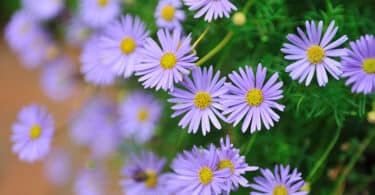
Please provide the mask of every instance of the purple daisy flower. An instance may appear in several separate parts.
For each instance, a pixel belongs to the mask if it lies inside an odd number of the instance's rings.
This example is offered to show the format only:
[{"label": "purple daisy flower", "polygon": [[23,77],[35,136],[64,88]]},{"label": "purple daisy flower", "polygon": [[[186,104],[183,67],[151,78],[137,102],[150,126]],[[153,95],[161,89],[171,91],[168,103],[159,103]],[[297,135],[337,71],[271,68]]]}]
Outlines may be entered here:
[{"label": "purple daisy flower", "polygon": [[375,39],[373,35],[360,36],[359,40],[353,41],[355,42],[350,42],[351,50],[349,49],[347,50],[348,56],[343,57],[342,59],[343,69],[342,67],[343,72],[342,77],[348,78],[345,85],[349,85],[353,84],[352,92],[368,94],[375,92]]},{"label": "purple daisy flower", "polygon": [[113,21],[120,13],[121,5],[119,0],[80,0],[79,2],[80,4],[79,9],[80,7],[79,14],[83,22],[87,25],[93,28],[99,28],[103,27]]},{"label": "purple daisy flower", "polygon": [[161,28],[165,28],[170,30],[177,29],[181,30],[182,28],[181,24],[185,19],[185,14],[183,10],[181,10],[182,4],[180,0],[160,0],[156,9],[155,16],[157,20],[156,22],[158,27]]},{"label": "purple daisy flower", "polygon": [[323,36],[323,22],[321,21],[316,25],[314,21],[306,21],[307,36],[300,28],[297,28],[298,32],[298,35],[290,34],[286,38],[293,44],[286,43],[282,45],[285,47],[280,50],[286,54],[285,59],[290,60],[298,60],[286,67],[286,72],[290,72],[290,75],[293,80],[298,80],[299,84],[305,81],[305,85],[308,86],[313,78],[315,71],[317,76],[317,80],[320,87],[325,86],[328,82],[327,72],[337,80],[342,72],[340,63],[332,58],[346,55],[346,50],[341,48],[337,48],[347,40],[347,36],[345,35],[330,43],[338,31],[338,27],[335,27],[335,22],[333,21],[330,23],[326,31]]},{"label": "purple daisy flower", "polygon": [[66,57],[61,57],[48,64],[44,69],[41,75],[41,85],[43,90],[48,96],[54,100],[59,101],[65,100],[73,95],[76,89],[77,85],[76,69],[72,61]]},{"label": "purple daisy flower", "polygon": [[236,6],[233,5],[230,0],[183,0],[186,5],[189,6],[189,10],[193,11],[198,10],[200,10],[195,14],[194,18],[198,18],[203,16],[204,14],[204,20],[210,22],[213,20],[224,17],[224,16],[228,18],[230,13],[233,11],[237,10]]},{"label": "purple daisy flower", "polygon": [[178,88],[169,94],[174,97],[168,100],[169,102],[176,103],[172,108],[176,112],[172,114],[172,118],[184,114],[184,117],[180,120],[179,125],[184,128],[189,124],[189,133],[197,133],[200,123],[203,135],[210,131],[211,122],[217,129],[221,129],[221,125],[217,118],[217,116],[222,119],[225,120],[224,116],[220,113],[223,109],[221,102],[221,96],[227,93],[227,89],[224,85],[226,78],[220,78],[220,70],[214,76],[212,65],[208,68],[195,68],[192,72],[192,80],[187,76],[185,76],[184,80],[180,83],[186,90]]},{"label": "purple daisy flower", "polygon": [[45,107],[36,105],[32,105],[25,107],[19,112],[18,116],[18,120],[12,127],[13,132],[11,138],[13,145],[12,149],[14,153],[18,154],[19,158],[24,161],[31,163],[42,159],[49,153],[50,149],[50,145],[53,137],[54,131],[54,121],[51,115],[47,111]]},{"label": "purple daisy flower", "polygon": [[61,149],[55,149],[47,158],[44,165],[45,165],[45,174],[48,180],[53,184],[59,186],[64,186],[69,182],[72,172],[72,161],[70,156],[65,150]]},{"label": "purple daisy flower", "polygon": [[183,79],[183,75],[187,75],[195,66],[194,62],[198,59],[192,51],[190,44],[191,40],[191,36],[183,37],[181,35],[181,31],[175,29],[172,34],[167,31],[159,30],[157,34],[161,47],[151,38],[146,39],[144,48],[141,52],[140,64],[136,66],[136,75],[141,76],[139,80],[145,88],[156,88],[157,91],[161,88],[164,90],[173,90],[174,84],[179,82]]},{"label": "purple daisy flower", "polygon": [[111,69],[111,66],[104,57],[97,54],[100,52],[96,46],[99,39],[97,35],[93,35],[87,42],[84,47],[81,55],[80,60],[82,64],[80,72],[84,75],[85,81],[91,83],[102,86],[106,86],[111,85],[115,82],[116,76]]},{"label": "purple daisy flower", "polygon": [[135,139],[138,143],[142,143],[149,140],[154,135],[155,127],[160,119],[162,110],[162,106],[160,102],[153,97],[152,95],[141,92],[135,92],[130,95],[124,99],[120,106],[120,124],[123,136],[126,137],[131,137]]},{"label": "purple daisy flower", "polygon": [[108,193],[106,193],[107,187],[107,177],[105,173],[102,169],[95,168],[93,169],[85,169],[79,172],[79,173],[74,184],[74,191],[75,195],[104,195]]},{"label": "purple daisy flower", "polygon": [[289,165],[285,167],[281,165],[275,165],[274,173],[269,169],[260,169],[263,176],[259,176],[254,178],[255,183],[249,185],[258,192],[251,192],[251,195],[266,195],[270,194],[279,195],[305,195],[308,193],[304,191],[299,191],[304,185],[304,181],[302,177],[302,174],[295,169],[290,174],[290,167]]},{"label": "purple daisy flower", "polygon": [[224,169],[218,170],[216,166],[220,163],[217,157],[217,150],[214,145],[210,145],[209,149],[200,149],[196,147],[193,148],[192,151],[185,151],[181,154],[178,154],[176,158],[173,161],[171,167],[174,173],[168,175],[168,182],[167,188],[172,192],[178,194],[201,194],[216,195],[220,194],[225,191],[229,191],[226,181],[230,174],[230,169]]},{"label": "purple daisy flower", "polygon": [[140,156],[132,155],[130,161],[124,167],[121,174],[124,178],[120,183],[123,189],[124,194],[133,194],[156,195],[166,195],[170,194],[166,191],[165,184],[165,175],[161,174],[162,170],[167,160],[158,158],[154,153],[150,152],[142,152]]},{"label": "purple daisy flower", "polygon": [[284,106],[275,102],[283,97],[281,88],[283,84],[281,81],[277,83],[278,73],[274,73],[269,80],[265,84],[266,74],[266,68],[263,68],[261,64],[259,64],[255,76],[252,68],[246,66],[245,69],[240,68],[238,72],[233,71],[229,76],[233,84],[228,84],[229,94],[223,96],[223,105],[229,108],[226,108],[223,114],[229,114],[228,118],[228,122],[233,123],[235,127],[243,118],[242,132],[246,132],[249,126],[252,134],[256,130],[261,130],[262,122],[267,129],[274,126],[274,121],[278,121],[280,117],[275,113],[273,109],[276,109],[280,111],[284,111]]},{"label": "purple daisy flower", "polygon": [[39,1],[31,0],[22,0],[22,7],[34,17],[32,18],[36,18],[39,20],[47,20],[51,19],[59,14],[62,9],[63,9],[65,4],[65,0],[37,0]]},{"label": "purple daisy flower", "polygon": [[[230,138],[227,134],[225,141],[222,137],[220,141],[221,146],[222,147],[218,148],[217,154],[218,158],[218,164],[217,166],[219,170],[226,169],[224,168],[229,168],[231,173],[231,174],[227,179],[227,181],[228,189],[232,190],[236,190],[240,187],[238,186],[248,187],[249,185],[247,179],[244,177],[242,175],[249,171],[253,171],[258,170],[258,167],[254,166],[250,166],[246,163],[245,158],[245,157],[240,155],[240,153],[239,149],[233,147],[233,144],[230,143]],[[229,195],[229,190],[228,193]]]},{"label": "purple daisy flower", "polygon": [[69,22],[66,28],[65,40],[68,44],[73,46],[76,47],[80,47],[84,45],[90,36],[91,32],[91,29],[82,22],[81,19],[76,16],[74,16]]},{"label": "purple daisy flower", "polygon": [[106,59],[106,63],[110,64],[110,68],[112,69],[114,73],[118,75],[122,75],[126,78],[130,77],[133,74],[135,66],[138,64],[137,56],[139,55],[139,51],[143,48],[143,44],[145,40],[149,35],[149,31],[147,31],[145,24],[137,17],[133,17],[130,15],[126,15],[119,20],[105,27],[104,31],[100,35],[99,41],[96,46],[99,48],[99,55]]}]

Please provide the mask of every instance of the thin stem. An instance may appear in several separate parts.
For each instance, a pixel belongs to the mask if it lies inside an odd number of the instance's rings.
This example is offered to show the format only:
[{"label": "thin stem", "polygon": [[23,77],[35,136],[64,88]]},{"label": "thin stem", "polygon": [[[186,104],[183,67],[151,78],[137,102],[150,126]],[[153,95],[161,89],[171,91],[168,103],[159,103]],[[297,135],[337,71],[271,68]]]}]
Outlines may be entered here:
[{"label": "thin stem", "polygon": [[208,60],[217,54],[223,47],[227,45],[228,41],[229,42],[233,35],[233,31],[229,31],[221,42],[206,55],[202,58],[195,64],[198,66],[200,66]]},{"label": "thin stem", "polygon": [[244,11],[246,13],[251,6],[255,1],[256,0],[248,0],[243,9],[243,13]]},{"label": "thin stem", "polygon": [[199,44],[202,39],[203,41],[203,39],[207,33],[210,27],[209,25],[208,25],[205,30],[201,34],[194,43],[193,42],[192,49],[193,49]]},{"label": "thin stem", "polygon": [[334,194],[337,195],[342,194],[342,190],[343,191],[341,188],[344,183],[346,178],[353,168],[356,163],[359,159],[367,147],[375,136],[375,129],[371,129],[368,135],[361,143],[358,149],[358,150],[351,159],[347,166],[344,169],[344,170],[340,176],[339,176]]},{"label": "thin stem", "polygon": [[329,144],[326,151],[323,154],[315,165],[310,172],[306,180],[310,182],[311,185],[313,182],[313,177],[314,177],[316,173],[325,161],[335,145],[340,135],[342,127],[338,127],[333,138]]},{"label": "thin stem", "polygon": [[248,143],[244,151],[244,155],[246,155],[251,151],[249,150],[253,147],[252,146],[254,143],[258,133],[254,133],[256,134],[253,134]]}]

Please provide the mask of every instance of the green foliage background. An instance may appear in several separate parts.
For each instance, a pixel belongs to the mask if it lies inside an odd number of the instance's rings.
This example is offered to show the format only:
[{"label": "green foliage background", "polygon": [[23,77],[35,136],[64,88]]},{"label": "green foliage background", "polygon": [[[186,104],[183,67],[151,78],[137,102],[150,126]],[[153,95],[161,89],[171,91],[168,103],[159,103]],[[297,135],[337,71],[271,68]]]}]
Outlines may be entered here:
[{"label": "green foliage background", "polygon": [[[371,132],[375,131],[374,126],[369,124],[366,119],[366,113],[372,110],[372,103],[375,99],[374,95],[351,94],[350,87],[344,86],[344,80],[335,81],[331,76],[327,87],[319,88],[314,80],[308,88],[292,80],[284,70],[289,62],[283,59],[283,55],[280,51],[288,33],[295,33],[297,25],[303,27],[306,20],[323,20],[326,27],[331,20],[335,20],[339,28],[337,37],[346,34],[350,40],[354,40],[365,34],[375,34],[375,0],[307,0],[303,1],[295,0],[235,0],[234,3],[241,11],[245,11],[247,22],[243,27],[235,26],[230,19],[222,19],[209,24],[200,19],[193,19],[194,13],[186,11],[188,20],[184,23],[185,32],[191,33],[194,41],[209,25],[208,33],[196,48],[198,56],[202,57],[215,47],[225,36],[228,31],[234,31],[233,37],[220,52],[203,65],[206,66],[211,64],[224,75],[245,65],[249,65],[255,68],[258,63],[262,63],[268,70],[268,77],[274,72],[279,72],[281,79],[284,83],[284,96],[281,103],[287,106],[285,112],[281,113],[281,120],[270,131],[264,130],[251,135],[248,131],[245,135],[240,131],[240,127],[235,127],[225,124],[222,130],[213,130],[206,136],[189,134],[177,126],[179,118],[171,120],[171,104],[167,103],[168,94],[161,92],[155,93],[165,104],[165,112],[162,120],[157,130],[157,135],[146,147],[171,160],[176,154],[184,149],[189,149],[194,145],[206,145],[212,142],[218,144],[220,138],[230,133],[235,146],[239,147],[250,165],[255,165],[266,168],[272,168],[276,163],[289,164],[293,167],[297,167],[311,185],[311,194],[333,194],[339,188],[337,179],[332,180],[327,176],[328,170],[340,166],[346,167],[349,162],[357,154],[362,142]],[[375,145],[371,142],[368,147],[345,179],[345,194],[375,194]],[[124,13],[130,13],[138,16],[145,21],[155,37],[156,28],[153,14],[157,0],[134,0],[133,4],[124,7]],[[18,5],[18,1],[0,1],[1,22],[5,23],[11,14]],[[122,83],[118,90],[126,91],[141,87],[134,79]],[[76,0],[68,0],[69,10],[76,10]],[[236,194],[248,194],[251,189],[240,189]],[[349,148],[344,151],[339,148],[343,143],[349,143]],[[260,172],[245,175],[250,180]],[[122,151],[128,151],[129,143],[124,143]],[[322,166],[315,166],[320,162]],[[314,167],[318,169],[313,173]],[[330,152],[330,144],[333,148]],[[326,151],[328,156],[324,158]],[[244,10],[245,6],[249,8]]]}]

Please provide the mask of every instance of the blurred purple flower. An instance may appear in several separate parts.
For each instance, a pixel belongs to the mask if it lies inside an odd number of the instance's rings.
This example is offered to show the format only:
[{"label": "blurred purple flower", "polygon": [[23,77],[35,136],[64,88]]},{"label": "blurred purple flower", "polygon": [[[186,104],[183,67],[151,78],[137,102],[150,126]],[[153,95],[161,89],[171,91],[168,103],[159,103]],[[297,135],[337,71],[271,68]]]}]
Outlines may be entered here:
[{"label": "blurred purple flower", "polygon": [[298,80],[299,84],[305,81],[306,87],[310,84],[315,72],[317,76],[317,80],[320,87],[325,86],[328,82],[327,72],[336,79],[338,79],[342,72],[340,63],[331,58],[334,57],[340,57],[346,55],[346,50],[341,48],[337,48],[347,40],[347,36],[345,35],[330,43],[338,30],[338,27],[335,27],[335,22],[333,21],[330,23],[326,31],[323,36],[323,22],[321,21],[317,24],[313,21],[306,21],[307,36],[300,28],[297,28],[298,34],[288,34],[287,39],[293,44],[285,43],[281,51],[286,54],[285,59],[290,60],[298,60],[286,67],[286,72],[290,72],[290,75],[293,80]]},{"label": "blurred purple flower", "polygon": [[72,175],[72,161],[70,156],[65,150],[61,149],[54,149],[48,156],[45,162],[45,174],[48,180],[53,184],[59,186],[65,186],[69,181]]},{"label": "blurred purple flower", "polygon": [[66,28],[65,41],[69,44],[75,47],[82,47],[86,42],[89,38],[91,33],[91,29],[81,21],[81,19],[76,16],[75,16],[73,17],[72,17],[68,24]]},{"label": "blurred purple flower", "polygon": [[80,0],[79,3],[79,15],[84,23],[89,26],[93,28],[99,28],[103,27],[111,22],[120,14],[121,8],[120,0]]},{"label": "blurred purple flower", "polygon": [[200,123],[203,135],[210,131],[211,127],[210,122],[218,129],[221,129],[221,125],[216,116],[224,120],[224,117],[221,113],[223,106],[221,103],[221,96],[227,93],[227,88],[224,86],[225,78],[220,78],[220,72],[213,74],[213,69],[211,65],[209,68],[195,68],[192,72],[192,80],[187,76],[185,76],[183,81],[180,83],[186,90],[178,88],[169,94],[174,97],[168,100],[169,102],[176,103],[172,108],[176,112],[172,114],[172,118],[180,115],[185,114],[183,118],[179,121],[179,126],[186,128],[189,124],[189,133],[197,133]]},{"label": "blurred purple flower", "polygon": [[183,75],[187,75],[191,69],[195,68],[194,62],[198,59],[192,51],[190,44],[191,40],[191,36],[185,37],[181,37],[181,31],[175,29],[172,34],[167,31],[159,30],[157,34],[161,47],[152,39],[148,38],[145,43],[144,48],[141,52],[140,64],[136,66],[136,75],[141,76],[139,80],[145,88],[156,88],[157,91],[161,88],[164,90],[173,90],[174,84],[179,82],[183,79]]},{"label": "blurred purple flower", "polygon": [[280,117],[275,113],[273,109],[283,111],[285,106],[275,102],[283,97],[281,88],[283,83],[277,81],[278,77],[278,73],[274,73],[269,80],[265,84],[266,74],[266,68],[263,68],[261,64],[259,64],[255,76],[252,68],[246,66],[245,69],[241,68],[240,67],[239,72],[233,71],[229,76],[233,84],[228,84],[229,93],[223,96],[223,104],[226,108],[223,114],[229,114],[228,118],[228,122],[233,123],[235,127],[243,118],[242,132],[246,132],[249,126],[252,134],[256,130],[261,130],[262,123],[268,129],[274,125],[274,121],[278,121]]},{"label": "blurred purple flower", "polygon": [[107,177],[105,173],[102,169],[96,168],[92,168],[90,169],[85,169],[79,172],[75,181],[74,186],[74,191],[75,195],[104,195],[108,193],[106,193],[107,183]]},{"label": "blurred purple flower", "polygon": [[26,11],[30,13],[32,17],[37,19],[40,20],[47,20],[51,19],[59,14],[62,9],[63,9],[65,4],[65,0],[22,0],[22,6]]},{"label": "blurred purple flower", "polygon": [[24,161],[31,163],[44,158],[48,154],[50,150],[50,146],[54,133],[54,121],[51,115],[47,111],[45,107],[36,105],[30,105],[25,107],[19,112],[18,116],[18,120],[12,127],[12,131],[11,140],[13,143],[12,149],[14,153],[18,154],[19,158]]},{"label": "blurred purple flower", "polygon": [[353,84],[352,92],[368,94],[375,92],[375,39],[373,35],[366,35],[361,37],[357,40],[350,43],[351,49],[347,49],[348,55],[342,58],[343,72],[342,77],[348,78],[345,85],[349,85]]},{"label": "blurred purple flower", "polygon": [[210,22],[213,20],[224,17],[224,16],[228,18],[231,12],[237,10],[236,6],[233,5],[230,0],[183,0],[186,5],[189,6],[189,10],[193,11],[197,10],[199,11],[195,14],[194,18],[198,18],[203,16],[204,14],[204,20]]},{"label": "blurred purple flower", "polygon": [[185,14],[183,10],[181,10],[182,6],[182,4],[180,0],[160,0],[157,6],[155,14],[157,26],[160,28],[165,28],[170,30],[177,29],[182,30],[182,26],[181,24],[185,19]]}]

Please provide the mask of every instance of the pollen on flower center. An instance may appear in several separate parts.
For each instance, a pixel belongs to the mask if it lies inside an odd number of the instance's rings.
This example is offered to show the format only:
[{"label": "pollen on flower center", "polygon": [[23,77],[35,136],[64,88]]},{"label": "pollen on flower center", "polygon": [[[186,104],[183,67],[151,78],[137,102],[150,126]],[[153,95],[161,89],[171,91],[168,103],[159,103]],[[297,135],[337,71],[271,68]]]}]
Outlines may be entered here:
[{"label": "pollen on flower center", "polygon": [[161,11],[161,16],[164,20],[168,21],[172,21],[174,17],[175,13],[175,9],[174,7],[170,5],[167,5],[163,7]]},{"label": "pollen on flower center", "polygon": [[233,174],[234,172],[234,165],[230,160],[224,159],[226,160],[221,160],[218,165],[218,169],[221,170],[221,169],[230,168],[231,173]]},{"label": "pollen on flower center", "polygon": [[138,120],[141,122],[143,122],[147,120],[149,116],[148,111],[145,109],[140,109],[138,113]]},{"label": "pollen on flower center", "polygon": [[197,92],[194,98],[194,102],[195,106],[201,109],[204,109],[210,106],[212,101],[212,98],[209,93],[201,91],[202,92]]},{"label": "pollen on flower center", "polygon": [[156,172],[151,170],[149,170],[145,172],[146,178],[145,182],[144,182],[146,186],[146,187],[150,188],[154,188],[158,183],[158,180]]},{"label": "pollen on flower center", "polygon": [[313,45],[307,49],[307,57],[309,61],[313,64],[318,64],[322,62],[324,58],[325,54],[325,52],[323,48],[317,45]]},{"label": "pollen on flower center", "polygon": [[262,91],[259,89],[252,89],[248,91],[246,96],[246,100],[248,104],[248,105],[253,106],[258,106],[262,103],[264,99]]},{"label": "pollen on flower center", "polygon": [[97,4],[101,7],[105,7],[108,3],[109,0],[97,0]]},{"label": "pollen on flower center", "polygon": [[40,126],[36,124],[37,125],[33,125],[30,130],[29,133],[30,138],[32,139],[36,139],[40,137],[42,132],[42,130]]},{"label": "pollen on flower center", "polygon": [[288,195],[288,191],[284,185],[279,185],[275,187],[273,191],[273,195]]},{"label": "pollen on flower center", "polygon": [[166,53],[161,57],[160,61],[161,67],[165,69],[171,69],[176,65],[177,61],[177,56],[176,58],[175,54],[171,53]]},{"label": "pollen on flower center", "polygon": [[133,52],[134,52],[135,48],[136,48],[136,44],[133,38],[127,37],[125,38],[121,41],[121,42],[120,46],[121,50],[124,54],[129,54]]},{"label": "pollen on flower center", "polygon": [[212,180],[213,174],[211,169],[207,167],[202,167],[199,171],[199,179],[201,183],[205,185],[211,182]]},{"label": "pollen on flower center", "polygon": [[364,72],[368,73],[369,74],[374,74],[375,72],[375,58],[369,58],[363,61],[363,68]]}]

